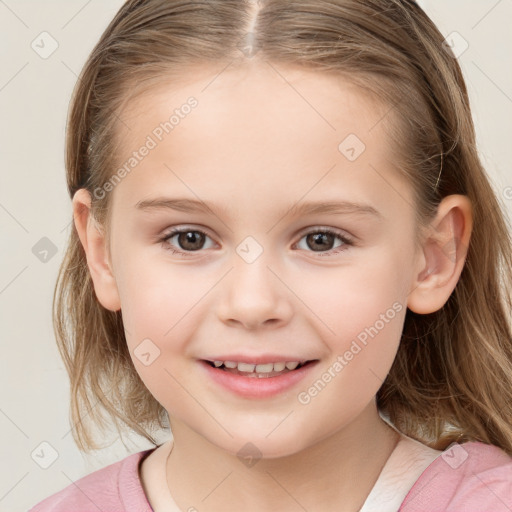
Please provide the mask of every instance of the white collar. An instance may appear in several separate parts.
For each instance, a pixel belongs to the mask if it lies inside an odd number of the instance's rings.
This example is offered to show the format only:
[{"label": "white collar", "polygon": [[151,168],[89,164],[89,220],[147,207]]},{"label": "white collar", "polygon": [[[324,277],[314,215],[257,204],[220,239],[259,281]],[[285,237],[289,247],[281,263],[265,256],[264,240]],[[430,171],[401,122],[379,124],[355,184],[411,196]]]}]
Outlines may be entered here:
[{"label": "white collar", "polygon": [[396,512],[400,507],[407,494],[422,473],[442,452],[431,448],[401,433],[398,443],[386,462],[376,482],[359,512]]},{"label": "white collar", "polygon": [[[400,439],[385,464],[368,496],[359,512],[396,512],[400,507],[407,494],[421,474],[442,452],[431,448],[411,438],[400,433]],[[172,448],[173,442],[172,438],[155,450],[149,457],[153,457],[151,463],[145,467],[144,476],[144,481],[147,487],[145,490],[154,512],[180,512],[179,508],[172,497],[166,481],[166,462]]]}]

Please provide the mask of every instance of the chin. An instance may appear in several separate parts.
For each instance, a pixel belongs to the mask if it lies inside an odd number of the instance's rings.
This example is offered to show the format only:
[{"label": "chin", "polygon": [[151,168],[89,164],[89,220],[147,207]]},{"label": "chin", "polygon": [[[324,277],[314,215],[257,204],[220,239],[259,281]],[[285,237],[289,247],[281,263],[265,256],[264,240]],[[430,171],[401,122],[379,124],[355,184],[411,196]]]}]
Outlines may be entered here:
[{"label": "chin", "polygon": [[294,434],[283,429],[282,433],[271,433],[268,437],[260,432],[248,433],[240,434],[228,439],[224,438],[221,443],[219,440],[210,440],[216,445],[230,454],[237,457],[243,462],[252,458],[257,459],[275,459],[287,457],[295,455],[309,446],[302,435],[298,433]]}]

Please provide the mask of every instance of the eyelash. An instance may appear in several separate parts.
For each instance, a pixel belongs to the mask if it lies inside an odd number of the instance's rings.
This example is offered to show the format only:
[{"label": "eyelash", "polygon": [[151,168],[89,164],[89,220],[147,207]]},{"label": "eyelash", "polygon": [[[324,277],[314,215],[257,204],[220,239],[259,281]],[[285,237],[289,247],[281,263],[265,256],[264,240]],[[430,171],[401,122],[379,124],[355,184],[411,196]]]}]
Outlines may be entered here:
[{"label": "eyelash", "polygon": [[[327,228],[317,228],[302,234],[300,240],[308,235],[321,233],[332,235],[344,243],[336,250],[332,249],[328,251],[320,251],[316,253],[322,256],[329,256],[336,255],[348,249],[347,248],[355,245],[354,240],[350,237],[335,230]],[[162,238],[160,240],[164,249],[172,252],[172,254],[176,254],[187,257],[197,252],[201,252],[201,250],[193,251],[184,251],[173,248],[169,242],[176,234],[191,232],[200,233],[206,237],[210,238],[206,232],[200,229],[183,228],[181,229],[173,229]],[[306,251],[309,252],[315,253],[315,251]]]}]

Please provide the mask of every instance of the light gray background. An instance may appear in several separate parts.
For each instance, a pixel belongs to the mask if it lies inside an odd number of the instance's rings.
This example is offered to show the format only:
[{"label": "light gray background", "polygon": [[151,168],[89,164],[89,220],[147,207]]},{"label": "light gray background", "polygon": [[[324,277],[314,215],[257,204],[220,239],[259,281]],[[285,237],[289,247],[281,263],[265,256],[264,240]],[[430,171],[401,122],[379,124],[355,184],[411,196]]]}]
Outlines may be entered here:
[{"label": "light gray background", "polygon": [[[43,1],[0,0],[1,57],[0,78],[0,222],[3,239],[0,270],[1,358],[0,424],[1,434],[0,511],[22,511],[94,470],[116,461],[131,453],[152,447],[147,441],[134,436],[128,453],[119,441],[93,456],[83,456],[73,444],[68,417],[68,379],[56,347],[51,322],[51,304],[54,285],[70,227],[71,203],[66,190],[63,162],[65,120],[71,92],[85,59],[109,22],[123,2],[119,0],[47,0]],[[446,37],[456,30],[470,46],[459,58],[468,83],[481,156],[508,214],[512,215],[512,69],[510,58],[512,51],[512,0],[429,0],[421,3]],[[41,58],[30,46],[45,30],[59,43],[56,51],[46,59]],[[33,252],[33,248],[45,236],[56,246],[56,253],[43,262]],[[39,464],[51,461],[52,451],[41,442],[49,443],[59,455],[46,470]]]}]

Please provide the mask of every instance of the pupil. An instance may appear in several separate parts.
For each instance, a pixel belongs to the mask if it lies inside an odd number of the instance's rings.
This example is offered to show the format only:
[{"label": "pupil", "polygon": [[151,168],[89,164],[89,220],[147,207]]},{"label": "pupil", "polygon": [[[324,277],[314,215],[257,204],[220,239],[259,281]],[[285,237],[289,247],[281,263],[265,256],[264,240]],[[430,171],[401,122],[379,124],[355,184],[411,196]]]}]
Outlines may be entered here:
[{"label": "pupil", "polygon": [[327,233],[317,233],[315,234],[309,235],[308,238],[312,237],[311,238],[313,241],[313,247],[310,247],[314,250],[317,248],[323,249],[327,248],[331,245],[332,241],[332,235],[331,235]]},{"label": "pupil", "polygon": [[204,240],[204,235],[198,232],[190,231],[192,232],[185,232],[179,234],[179,242],[182,248],[189,250],[196,250],[200,249],[201,243],[199,245],[199,247],[195,246],[198,242],[203,242]]}]

